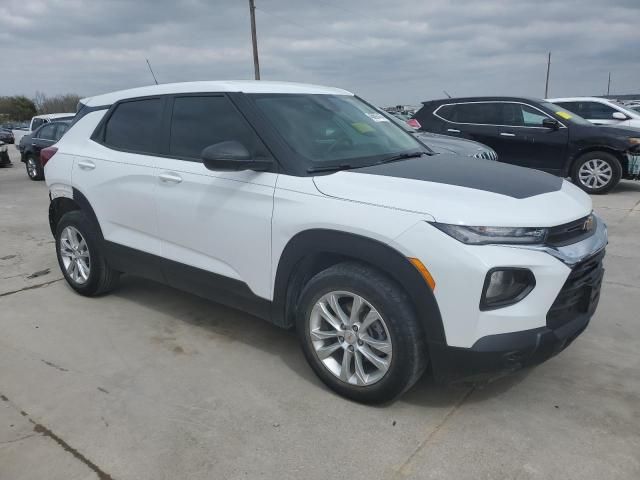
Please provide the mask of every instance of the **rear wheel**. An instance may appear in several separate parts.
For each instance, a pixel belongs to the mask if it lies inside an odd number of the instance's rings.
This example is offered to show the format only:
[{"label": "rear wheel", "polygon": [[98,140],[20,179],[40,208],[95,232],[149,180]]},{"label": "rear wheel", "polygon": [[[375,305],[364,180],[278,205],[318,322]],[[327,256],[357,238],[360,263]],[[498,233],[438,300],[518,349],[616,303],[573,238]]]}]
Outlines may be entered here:
[{"label": "rear wheel", "polygon": [[43,168],[38,160],[33,155],[29,155],[26,159],[25,164],[27,173],[30,179],[36,181],[44,179],[44,173]]},{"label": "rear wheel", "polygon": [[324,383],[341,395],[363,403],[379,403],[393,400],[413,385],[420,377],[426,366],[427,358],[424,338],[407,295],[397,284],[380,272],[365,265],[350,262],[336,265],[318,274],[309,281],[301,296],[297,321],[297,329],[306,358],[315,372]]},{"label": "rear wheel", "polygon": [[622,175],[622,168],[620,163],[616,157],[611,154],[604,152],[590,152],[580,157],[576,162],[573,169],[572,178],[575,184],[588,193],[595,194],[607,193],[619,183]]},{"label": "rear wheel", "polygon": [[63,215],[57,225],[55,238],[58,261],[63,274],[69,285],[77,292],[86,296],[95,296],[106,293],[116,287],[120,273],[110,268],[105,259],[97,230],[93,223],[86,217],[82,211],[76,210]]}]

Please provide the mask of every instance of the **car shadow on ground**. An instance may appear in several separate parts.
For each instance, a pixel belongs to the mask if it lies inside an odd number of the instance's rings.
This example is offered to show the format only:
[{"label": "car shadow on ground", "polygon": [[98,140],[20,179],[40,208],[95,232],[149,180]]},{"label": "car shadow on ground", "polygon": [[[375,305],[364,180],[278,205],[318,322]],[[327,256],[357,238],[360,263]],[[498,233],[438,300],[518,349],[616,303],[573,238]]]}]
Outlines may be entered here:
[{"label": "car shadow on ground", "polygon": [[610,192],[605,195],[614,195],[618,193],[632,192],[636,192],[640,193],[640,181],[636,180],[621,180],[619,184]]},{"label": "car shadow on ground", "polygon": [[[161,284],[141,278],[123,275],[120,287],[111,295],[127,301],[133,302],[181,322],[202,329],[204,335],[213,340],[223,338],[230,341],[240,342],[281,360],[283,366],[319,389],[330,390],[316,376],[308,365],[301,350],[295,331],[282,329],[264,320]],[[500,378],[490,383],[473,385],[466,383],[447,385],[436,383],[428,370],[418,382],[397,401],[427,407],[444,407],[456,405],[463,396],[466,402],[477,402],[499,395],[521,382],[527,375],[526,371]],[[472,390],[472,395],[466,395]]]}]

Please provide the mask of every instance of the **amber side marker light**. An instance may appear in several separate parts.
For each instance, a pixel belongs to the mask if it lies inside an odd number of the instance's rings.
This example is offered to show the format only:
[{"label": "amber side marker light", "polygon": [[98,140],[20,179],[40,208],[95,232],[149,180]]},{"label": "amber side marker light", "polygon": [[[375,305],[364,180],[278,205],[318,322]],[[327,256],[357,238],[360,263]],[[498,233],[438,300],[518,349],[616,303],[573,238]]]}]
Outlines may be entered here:
[{"label": "amber side marker light", "polygon": [[429,286],[433,290],[435,290],[436,283],[432,276],[428,270],[425,266],[419,259],[415,258],[409,258],[410,261],[419,272],[425,281]]}]

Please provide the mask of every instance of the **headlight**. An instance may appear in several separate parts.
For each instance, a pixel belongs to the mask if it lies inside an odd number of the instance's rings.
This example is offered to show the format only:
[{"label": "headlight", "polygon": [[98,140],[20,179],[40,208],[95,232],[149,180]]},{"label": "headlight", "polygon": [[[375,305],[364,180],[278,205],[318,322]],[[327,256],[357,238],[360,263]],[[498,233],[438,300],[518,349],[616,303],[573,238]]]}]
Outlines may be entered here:
[{"label": "headlight", "polygon": [[633,145],[640,145],[640,137],[632,137],[628,139],[629,143]]},{"label": "headlight", "polygon": [[466,244],[480,245],[491,244],[535,244],[544,243],[547,235],[547,229],[543,228],[513,227],[464,226],[431,222],[432,225],[454,238]]}]

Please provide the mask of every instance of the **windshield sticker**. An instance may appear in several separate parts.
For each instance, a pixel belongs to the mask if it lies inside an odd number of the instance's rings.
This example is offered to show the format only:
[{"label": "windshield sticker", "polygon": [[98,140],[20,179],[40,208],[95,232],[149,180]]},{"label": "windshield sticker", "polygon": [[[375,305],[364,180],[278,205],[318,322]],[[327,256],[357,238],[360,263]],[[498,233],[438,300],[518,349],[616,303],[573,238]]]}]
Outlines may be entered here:
[{"label": "windshield sticker", "polygon": [[377,113],[367,113],[365,114],[375,122],[388,122],[390,121],[381,114]]},{"label": "windshield sticker", "polygon": [[375,131],[374,128],[367,124],[363,122],[355,122],[357,123],[352,123],[351,125],[357,132],[362,134]]},{"label": "windshield sticker", "polygon": [[566,120],[570,120],[572,117],[572,115],[567,112],[563,111],[559,111],[555,114]]}]

